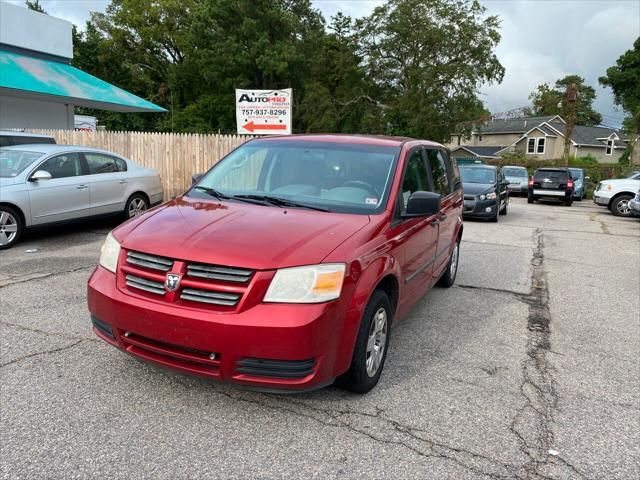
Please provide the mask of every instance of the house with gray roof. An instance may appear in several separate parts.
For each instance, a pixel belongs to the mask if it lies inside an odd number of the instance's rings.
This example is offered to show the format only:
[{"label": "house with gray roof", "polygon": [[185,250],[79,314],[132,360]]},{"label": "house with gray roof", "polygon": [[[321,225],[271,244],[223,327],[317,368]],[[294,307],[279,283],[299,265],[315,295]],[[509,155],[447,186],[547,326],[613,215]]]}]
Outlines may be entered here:
[{"label": "house with gray roof", "polygon": [[[496,119],[474,125],[469,139],[460,134],[455,134],[448,145],[454,157],[477,157],[486,159],[495,158],[509,152],[519,152],[532,159],[547,160],[561,158],[564,150],[566,123],[561,116],[550,116],[528,117],[513,119]],[[615,129],[607,127],[589,127],[576,125],[571,136],[570,155],[575,156],[591,155],[601,163],[617,163],[628,144],[630,137]]]}]

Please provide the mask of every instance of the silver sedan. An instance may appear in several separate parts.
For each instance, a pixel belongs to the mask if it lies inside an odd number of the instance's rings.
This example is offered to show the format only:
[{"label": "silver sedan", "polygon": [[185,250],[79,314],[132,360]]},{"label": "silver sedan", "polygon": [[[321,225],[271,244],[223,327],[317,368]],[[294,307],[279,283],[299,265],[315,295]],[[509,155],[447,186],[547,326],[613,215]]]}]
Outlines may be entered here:
[{"label": "silver sedan", "polygon": [[107,151],[77,146],[38,144],[28,144],[0,148],[0,249],[10,248],[18,241],[24,229],[72,221],[85,218],[121,214],[126,218],[137,216],[152,206],[162,202],[164,193],[158,172],[138,165],[131,160]]}]

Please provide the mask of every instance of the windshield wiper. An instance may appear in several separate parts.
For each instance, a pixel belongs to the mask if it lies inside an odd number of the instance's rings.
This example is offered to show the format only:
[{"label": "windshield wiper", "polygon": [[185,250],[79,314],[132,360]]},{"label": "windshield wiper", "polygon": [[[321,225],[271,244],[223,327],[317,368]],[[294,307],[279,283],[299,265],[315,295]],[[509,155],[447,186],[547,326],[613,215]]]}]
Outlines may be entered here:
[{"label": "windshield wiper", "polygon": [[319,211],[325,212],[329,212],[332,210],[322,207],[314,206],[278,197],[271,196],[267,195],[251,194],[244,194],[242,195],[235,195],[231,198],[238,199],[249,199],[256,200],[268,203],[274,205],[282,207],[296,207],[309,209]]},{"label": "windshield wiper", "polygon": [[218,200],[229,199],[230,197],[210,187],[207,187],[198,185],[194,188],[200,190],[207,194],[217,198]]}]

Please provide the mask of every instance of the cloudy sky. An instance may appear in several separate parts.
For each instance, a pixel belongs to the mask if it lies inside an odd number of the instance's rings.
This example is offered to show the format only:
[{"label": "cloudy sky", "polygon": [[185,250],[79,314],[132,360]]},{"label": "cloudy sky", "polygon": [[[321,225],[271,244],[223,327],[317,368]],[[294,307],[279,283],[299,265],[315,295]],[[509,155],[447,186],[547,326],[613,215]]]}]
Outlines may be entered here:
[{"label": "cloudy sky", "polygon": [[[597,78],[623,53],[631,48],[635,40],[640,34],[640,0],[479,0],[487,8],[488,14],[497,15],[502,19],[502,40],[497,50],[498,58],[507,70],[502,84],[487,86],[482,89],[482,98],[491,112],[500,112],[527,105],[529,93],[538,85],[545,82],[552,82],[568,74],[578,73],[597,89],[596,110],[603,114],[605,125],[619,126],[624,115],[613,106],[611,92],[598,86]],[[110,0],[40,0],[48,14],[66,19],[80,26],[88,19],[91,11],[104,11]],[[353,17],[363,16],[371,12],[375,6],[381,4],[381,0],[312,0],[327,18],[340,11]],[[24,4],[23,0],[10,0],[16,4]]]}]

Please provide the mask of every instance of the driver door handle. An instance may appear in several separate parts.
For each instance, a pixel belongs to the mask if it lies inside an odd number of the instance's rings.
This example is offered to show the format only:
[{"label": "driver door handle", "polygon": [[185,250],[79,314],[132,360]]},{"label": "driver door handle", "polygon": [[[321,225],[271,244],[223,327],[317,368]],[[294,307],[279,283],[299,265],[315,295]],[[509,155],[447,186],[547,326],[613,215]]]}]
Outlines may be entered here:
[{"label": "driver door handle", "polygon": [[128,182],[129,181],[123,179],[119,181],[119,184],[127,184]]},{"label": "driver door handle", "polygon": [[84,190],[87,189],[87,185],[83,184],[79,185],[78,186],[77,184],[76,189]]}]

